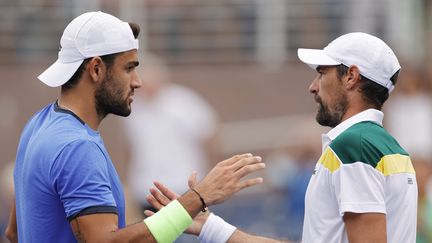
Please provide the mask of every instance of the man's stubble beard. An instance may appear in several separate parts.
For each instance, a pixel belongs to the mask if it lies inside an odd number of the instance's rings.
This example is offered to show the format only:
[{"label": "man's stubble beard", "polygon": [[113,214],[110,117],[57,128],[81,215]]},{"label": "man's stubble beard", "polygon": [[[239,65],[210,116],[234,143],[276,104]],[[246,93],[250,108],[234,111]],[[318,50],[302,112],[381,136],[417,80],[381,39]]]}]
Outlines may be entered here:
[{"label": "man's stubble beard", "polygon": [[323,103],[323,102],[319,96],[316,96],[315,100],[319,103],[319,108],[318,112],[316,116],[316,120],[319,124],[323,126],[327,126],[333,128],[342,122],[343,117],[345,114],[348,107],[348,102],[347,98],[345,94],[340,94],[333,108],[334,109],[330,109],[328,105]]},{"label": "man's stubble beard", "polygon": [[123,92],[120,88],[116,87],[115,82],[112,75],[108,72],[106,76],[100,86],[95,92],[95,104],[97,113],[99,118],[103,119],[107,114],[112,114],[125,117],[130,115],[131,109],[128,103],[127,98],[125,101],[123,97]]}]

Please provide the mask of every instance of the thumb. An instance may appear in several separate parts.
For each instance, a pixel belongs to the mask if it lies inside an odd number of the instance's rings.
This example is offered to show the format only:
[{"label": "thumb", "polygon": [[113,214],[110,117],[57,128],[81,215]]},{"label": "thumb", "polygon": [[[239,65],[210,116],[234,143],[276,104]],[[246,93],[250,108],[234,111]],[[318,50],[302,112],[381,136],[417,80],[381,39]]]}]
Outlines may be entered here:
[{"label": "thumb", "polygon": [[155,214],[155,212],[149,210],[145,210],[144,212],[145,216],[149,217]]},{"label": "thumb", "polygon": [[194,188],[196,186],[197,182],[197,171],[193,171],[188,180],[188,184],[190,188]]}]

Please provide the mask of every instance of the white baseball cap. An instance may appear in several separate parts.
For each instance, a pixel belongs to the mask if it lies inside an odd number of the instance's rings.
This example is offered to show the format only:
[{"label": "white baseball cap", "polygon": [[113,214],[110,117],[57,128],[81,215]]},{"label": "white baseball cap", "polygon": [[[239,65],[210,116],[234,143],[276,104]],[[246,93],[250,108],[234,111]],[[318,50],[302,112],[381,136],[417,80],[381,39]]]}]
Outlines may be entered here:
[{"label": "white baseball cap", "polygon": [[390,78],[401,68],[397,58],[391,48],[382,40],[374,36],[360,32],[356,32],[343,35],[334,40],[326,46],[323,50],[319,49],[308,49],[298,48],[298,56],[301,61],[307,64],[314,69],[321,65],[327,66],[338,65],[342,64],[348,67],[352,65],[356,65],[359,68],[361,75],[387,88],[390,92],[395,88]]},{"label": "white baseball cap", "polygon": [[57,87],[62,85],[68,81],[86,58],[123,52],[135,49],[138,49],[138,41],[134,36],[129,24],[109,14],[106,13],[100,12],[87,12],[77,17],[68,24],[64,31],[60,41],[61,47],[59,52],[57,61],[37,77],[39,80],[51,87]]}]

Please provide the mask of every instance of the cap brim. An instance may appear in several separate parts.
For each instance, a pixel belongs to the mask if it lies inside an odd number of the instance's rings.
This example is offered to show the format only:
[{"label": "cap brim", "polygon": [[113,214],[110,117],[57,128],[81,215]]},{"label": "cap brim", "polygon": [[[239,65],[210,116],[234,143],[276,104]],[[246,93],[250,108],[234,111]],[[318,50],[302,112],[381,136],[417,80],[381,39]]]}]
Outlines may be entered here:
[{"label": "cap brim", "polygon": [[324,50],[316,49],[309,49],[299,48],[298,51],[298,56],[300,60],[315,70],[319,66],[328,66],[337,65],[341,64],[341,63],[333,59],[327,55],[325,54]]},{"label": "cap brim", "polygon": [[54,63],[47,69],[41,74],[38,77],[38,79],[47,85],[51,87],[57,87],[62,85],[68,81],[73,75],[79,67],[82,64],[83,60],[80,60],[76,62],[68,63],[62,63],[58,60]]}]

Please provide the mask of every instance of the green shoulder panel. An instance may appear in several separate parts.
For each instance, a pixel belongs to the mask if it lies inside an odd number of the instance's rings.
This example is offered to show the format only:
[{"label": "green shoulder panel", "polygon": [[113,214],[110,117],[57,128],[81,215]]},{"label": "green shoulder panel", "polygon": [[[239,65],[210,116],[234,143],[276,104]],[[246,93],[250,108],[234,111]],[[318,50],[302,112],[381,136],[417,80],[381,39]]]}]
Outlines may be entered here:
[{"label": "green shoulder panel", "polygon": [[375,168],[383,156],[395,154],[408,155],[407,153],[389,133],[381,126],[373,122],[367,121],[358,123],[352,126],[339,135],[330,145],[332,149],[336,154],[343,164],[347,164],[357,162],[363,162],[369,164]]}]

